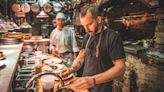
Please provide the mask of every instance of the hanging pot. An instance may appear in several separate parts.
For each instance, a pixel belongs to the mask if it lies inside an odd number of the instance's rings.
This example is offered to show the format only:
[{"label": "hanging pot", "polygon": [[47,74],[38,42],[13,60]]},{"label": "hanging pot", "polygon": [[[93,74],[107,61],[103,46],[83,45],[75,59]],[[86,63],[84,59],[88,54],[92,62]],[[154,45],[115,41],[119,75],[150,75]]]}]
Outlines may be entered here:
[{"label": "hanging pot", "polygon": [[21,8],[20,4],[14,3],[12,6],[12,11],[14,11],[16,13],[20,11],[21,9]]},{"label": "hanging pot", "polygon": [[68,10],[73,9],[73,3],[70,2],[70,1],[66,1],[62,4],[64,5],[64,10],[70,11]]},{"label": "hanging pot", "polygon": [[52,6],[48,3],[46,3],[46,5],[45,3],[43,7],[44,11],[48,13],[49,12],[51,12],[52,8]]},{"label": "hanging pot", "polygon": [[41,7],[45,6],[43,5],[49,2],[51,0],[38,0],[38,3],[40,7]]},{"label": "hanging pot", "polygon": [[39,5],[35,3],[31,5],[31,10],[35,13],[39,13],[40,11]]},{"label": "hanging pot", "polygon": [[27,3],[25,3],[21,5],[21,10],[26,13],[30,12],[30,5]]},{"label": "hanging pot", "polygon": [[62,10],[63,6],[60,2],[54,1],[52,2],[53,6],[55,12],[58,12]]}]

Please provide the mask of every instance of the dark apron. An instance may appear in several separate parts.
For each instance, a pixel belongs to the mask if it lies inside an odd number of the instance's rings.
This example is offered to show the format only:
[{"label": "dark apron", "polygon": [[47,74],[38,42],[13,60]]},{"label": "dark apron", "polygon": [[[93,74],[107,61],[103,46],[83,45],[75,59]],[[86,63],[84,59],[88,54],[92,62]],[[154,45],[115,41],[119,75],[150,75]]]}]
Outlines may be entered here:
[{"label": "dark apron", "polygon": [[[83,76],[90,76],[95,75],[101,73],[105,71],[103,67],[104,66],[103,63],[99,58],[100,57],[95,56],[97,55],[96,48],[98,41],[96,37],[95,38],[93,37],[90,42],[89,44],[89,48],[88,46],[87,51],[85,59],[83,74]],[[98,84],[100,85],[96,85],[92,88],[88,90],[91,92],[112,92],[112,82],[106,82],[108,83]]]}]

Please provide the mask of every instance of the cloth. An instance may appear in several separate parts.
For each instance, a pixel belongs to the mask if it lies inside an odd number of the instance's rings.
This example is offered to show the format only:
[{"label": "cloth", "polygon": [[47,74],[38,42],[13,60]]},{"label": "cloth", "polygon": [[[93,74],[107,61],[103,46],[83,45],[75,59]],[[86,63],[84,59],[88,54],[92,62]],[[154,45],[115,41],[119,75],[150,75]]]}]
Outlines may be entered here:
[{"label": "cloth", "polygon": [[[89,47],[87,49],[87,53],[84,61],[84,65],[83,76],[90,76],[98,74],[103,72],[111,68],[113,65],[112,61],[119,59],[125,58],[125,55],[122,43],[122,40],[119,34],[116,32],[110,29],[111,30],[102,31],[102,32],[97,34],[92,37],[89,43]],[[92,88],[88,90],[90,90],[90,92],[112,92],[112,83],[114,82],[110,81],[112,82],[103,83],[103,84],[96,85]],[[100,44],[99,51],[99,55],[97,59],[96,55],[96,45],[97,45],[100,34],[102,34],[101,42]],[[85,46],[89,37],[88,33],[86,36],[85,34],[83,45],[82,43],[82,48],[85,48]]]},{"label": "cloth", "polygon": [[78,48],[75,36],[75,34],[74,30],[70,29],[72,28],[64,27],[62,31],[60,31],[56,28],[51,32],[50,39],[50,48],[51,50],[52,46],[55,46],[56,49],[59,54],[61,53],[70,52],[78,52],[79,50],[79,48]]}]

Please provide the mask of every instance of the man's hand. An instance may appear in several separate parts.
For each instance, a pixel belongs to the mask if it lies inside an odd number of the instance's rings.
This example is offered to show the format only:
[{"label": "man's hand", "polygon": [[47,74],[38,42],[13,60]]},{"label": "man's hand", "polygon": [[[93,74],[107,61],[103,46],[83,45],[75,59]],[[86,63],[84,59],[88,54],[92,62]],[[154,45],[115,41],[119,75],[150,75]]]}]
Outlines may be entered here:
[{"label": "man's hand", "polygon": [[69,68],[64,70],[63,70],[60,75],[62,77],[66,77],[72,73],[76,72],[72,69],[74,68]]},{"label": "man's hand", "polygon": [[76,78],[78,79],[74,81],[72,85],[73,87],[79,90],[86,90],[93,87],[94,85],[95,87],[95,81],[94,77],[88,76],[84,77],[82,77]]},{"label": "man's hand", "polygon": [[50,53],[55,56],[60,57],[60,56],[55,47],[51,48],[50,49]]},{"label": "man's hand", "polygon": [[81,66],[84,60],[85,54],[86,54],[86,50],[82,49],[82,51],[81,49],[78,55],[74,61],[72,67],[67,69],[63,70],[60,75],[63,77],[65,77],[72,73],[73,73],[78,70]]}]

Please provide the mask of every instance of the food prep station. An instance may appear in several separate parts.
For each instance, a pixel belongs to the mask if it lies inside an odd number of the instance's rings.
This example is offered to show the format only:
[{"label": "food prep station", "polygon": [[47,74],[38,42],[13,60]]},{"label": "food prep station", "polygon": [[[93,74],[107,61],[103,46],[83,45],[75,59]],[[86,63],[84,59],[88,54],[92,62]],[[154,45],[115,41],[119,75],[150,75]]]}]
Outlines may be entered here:
[{"label": "food prep station", "polygon": [[[0,3],[0,92],[68,92],[89,92],[88,90],[80,91],[72,86],[71,83],[78,77],[76,73],[70,74],[67,78],[62,78],[60,75],[61,71],[70,67],[67,63],[67,61],[61,57],[55,56],[51,54],[49,49],[50,39],[50,34],[55,27],[52,22],[58,12],[64,12],[67,16],[65,23],[66,27],[70,29],[75,31],[78,46],[81,47],[82,41],[85,33],[84,29],[80,23],[79,14],[81,7],[87,4],[94,4],[101,7],[103,19],[104,26],[115,30],[120,33],[123,39],[123,43],[126,54],[126,71],[123,77],[119,79],[114,80],[113,92],[164,92],[164,79],[160,76],[164,76],[164,40],[163,42],[164,34],[164,5],[163,0],[1,0]],[[123,24],[121,19],[124,18],[128,20],[134,20],[139,19],[143,17],[145,13],[149,13],[149,17],[147,21],[140,25],[134,26],[127,26]],[[49,86],[46,82],[50,84]]]}]

